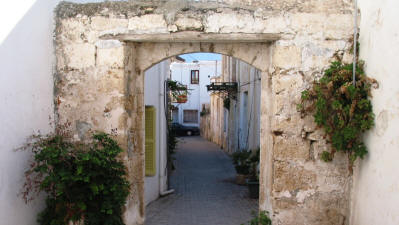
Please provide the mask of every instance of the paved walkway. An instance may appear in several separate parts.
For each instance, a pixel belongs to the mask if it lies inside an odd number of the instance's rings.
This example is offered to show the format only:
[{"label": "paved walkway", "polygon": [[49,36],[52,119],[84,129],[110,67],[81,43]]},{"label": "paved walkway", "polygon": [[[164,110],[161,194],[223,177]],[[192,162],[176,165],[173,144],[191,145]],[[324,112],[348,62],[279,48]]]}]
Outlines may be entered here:
[{"label": "paved walkway", "polygon": [[235,172],[229,157],[225,154],[214,144],[207,141],[200,137],[186,137],[181,139],[177,150],[175,163],[176,169],[170,179],[171,187],[176,190],[174,194],[159,199],[148,206],[146,210],[146,225],[239,225],[247,222],[252,218],[251,211],[257,210],[258,206],[258,201],[253,199],[249,199],[247,187],[234,184]]}]

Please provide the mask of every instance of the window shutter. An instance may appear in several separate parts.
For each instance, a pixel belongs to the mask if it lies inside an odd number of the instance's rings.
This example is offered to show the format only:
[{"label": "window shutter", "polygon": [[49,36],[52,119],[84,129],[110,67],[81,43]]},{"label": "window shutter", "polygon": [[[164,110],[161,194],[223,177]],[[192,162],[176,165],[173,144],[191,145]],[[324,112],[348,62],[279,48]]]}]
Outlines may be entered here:
[{"label": "window shutter", "polygon": [[145,175],[148,176],[155,176],[156,174],[156,109],[152,106],[146,106],[145,109]]}]

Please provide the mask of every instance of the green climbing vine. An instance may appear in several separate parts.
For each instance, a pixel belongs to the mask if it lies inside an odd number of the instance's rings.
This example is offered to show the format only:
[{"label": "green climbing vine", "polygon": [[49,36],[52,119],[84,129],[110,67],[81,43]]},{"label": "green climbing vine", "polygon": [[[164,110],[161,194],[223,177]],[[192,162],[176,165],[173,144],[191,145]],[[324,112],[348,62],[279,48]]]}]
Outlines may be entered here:
[{"label": "green climbing vine", "polygon": [[347,153],[350,160],[350,170],[352,170],[353,163],[358,158],[363,158],[368,152],[366,147],[362,139],[362,134],[374,126],[374,115],[372,111],[372,105],[369,99],[371,96],[370,90],[373,85],[378,85],[376,81],[366,76],[363,68],[364,62],[358,62],[356,70],[356,84],[353,86],[352,76],[353,64],[344,64],[340,61],[336,61],[325,71],[323,76],[319,81],[315,81],[312,88],[302,91],[301,102],[298,106],[300,111],[313,113],[314,119],[317,125],[323,128],[327,135],[328,139],[331,143],[332,147],[332,151],[324,151],[321,156],[322,160],[327,162],[332,160],[336,151],[341,151]]},{"label": "green climbing vine", "polygon": [[38,216],[38,222],[42,225],[67,225],[71,221],[82,221],[86,225],[100,225],[104,224],[115,225],[124,225],[122,218],[123,207],[129,194],[129,183],[126,178],[126,169],[123,163],[117,159],[118,154],[123,151],[118,145],[108,134],[102,133],[95,133],[89,142],[80,142],[72,141],[64,135],[49,135],[44,137],[36,136],[31,143],[24,148],[32,150],[34,158],[29,169],[25,173],[26,179],[23,191],[23,198],[28,202],[35,194],[43,191],[47,194],[46,207]]}]

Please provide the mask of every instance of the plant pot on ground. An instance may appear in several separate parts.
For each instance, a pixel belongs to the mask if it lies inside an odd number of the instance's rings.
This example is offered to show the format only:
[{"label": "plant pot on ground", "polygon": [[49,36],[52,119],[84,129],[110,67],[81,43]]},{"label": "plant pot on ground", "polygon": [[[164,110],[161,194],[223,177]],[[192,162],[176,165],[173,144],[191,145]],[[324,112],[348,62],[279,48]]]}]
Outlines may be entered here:
[{"label": "plant pot on ground", "polygon": [[259,181],[257,180],[250,181],[252,180],[247,180],[247,184],[249,192],[249,197],[255,199],[259,198]]},{"label": "plant pot on ground", "polygon": [[250,166],[249,155],[250,157],[251,153],[250,151],[239,151],[241,152],[236,152],[232,154],[232,158],[235,169],[237,174],[236,175],[236,184],[243,185],[247,184],[246,183],[246,180],[248,177]]},{"label": "plant pot on ground", "polygon": [[250,198],[259,198],[259,160],[260,150],[258,149],[256,150],[251,151],[251,155],[249,157],[249,172],[248,177],[249,177],[246,183],[247,183]]}]

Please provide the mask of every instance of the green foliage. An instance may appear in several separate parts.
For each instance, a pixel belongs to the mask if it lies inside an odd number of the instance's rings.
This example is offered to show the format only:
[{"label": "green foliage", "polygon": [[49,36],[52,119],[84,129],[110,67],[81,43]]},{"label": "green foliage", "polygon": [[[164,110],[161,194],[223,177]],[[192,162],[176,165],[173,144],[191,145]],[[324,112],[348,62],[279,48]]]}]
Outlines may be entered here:
[{"label": "green foliage", "polygon": [[184,85],[177,81],[171,80],[167,80],[167,83],[170,93],[174,99],[178,99],[180,95],[181,96],[187,96],[188,94],[187,86]]},{"label": "green foliage", "polygon": [[232,154],[232,158],[235,169],[238,174],[248,175],[250,170],[250,162],[249,158],[251,154],[251,151],[239,151],[241,152],[236,152]]},{"label": "green foliage", "polygon": [[260,153],[260,149],[255,149],[257,150],[243,150],[239,152],[236,152],[232,154],[233,166],[234,164],[237,173],[240,174],[246,175],[250,175],[250,179],[255,180],[259,179],[258,178],[258,169],[257,169],[259,162]]},{"label": "green foliage", "polygon": [[[272,222],[270,218],[269,217],[268,212],[264,211],[261,211],[259,214],[253,213],[254,218],[250,221],[249,220],[248,225],[272,225]],[[240,224],[243,225],[245,224]]]},{"label": "green foliage", "polygon": [[98,133],[93,135],[91,140],[87,143],[72,141],[63,136],[57,135],[51,135],[44,137],[36,137],[30,147],[34,154],[34,160],[26,174],[23,196],[26,201],[30,200],[30,196],[34,193],[42,191],[47,192],[46,207],[38,216],[38,222],[42,225],[67,225],[69,221],[84,221],[84,225],[123,225],[122,215],[123,207],[129,194],[129,183],[126,178],[126,169],[123,163],[117,159],[118,154],[123,151],[114,140],[108,135],[104,133]]},{"label": "green foliage", "polygon": [[367,154],[367,150],[362,140],[362,134],[374,126],[374,115],[372,111],[372,105],[368,97],[371,97],[370,90],[373,84],[378,84],[375,80],[366,77],[363,68],[363,63],[357,63],[356,74],[356,87],[352,83],[352,72],[353,64],[343,64],[340,62],[333,62],[330,67],[324,72],[324,76],[317,82],[313,83],[313,89],[302,91],[302,102],[298,105],[298,109],[303,112],[313,112],[314,119],[318,126],[323,127],[334,149],[330,152],[322,152],[321,159],[327,162],[332,160],[336,151],[346,152],[350,160],[351,169],[354,161],[358,158],[362,158]]}]

